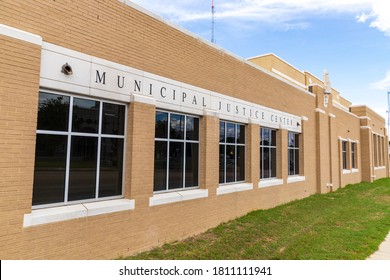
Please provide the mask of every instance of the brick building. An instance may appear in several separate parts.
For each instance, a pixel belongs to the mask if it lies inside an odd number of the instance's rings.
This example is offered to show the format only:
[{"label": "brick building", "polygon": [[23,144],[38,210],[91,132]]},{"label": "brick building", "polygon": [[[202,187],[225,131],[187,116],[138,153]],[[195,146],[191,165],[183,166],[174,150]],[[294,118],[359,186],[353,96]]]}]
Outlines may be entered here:
[{"label": "brick building", "polygon": [[366,106],[354,106],[326,83],[309,73],[300,71],[274,55],[265,55],[245,60],[225,51],[125,0],[85,1],[5,1],[0,2],[0,219],[0,258],[6,259],[106,259],[134,253],[170,241],[190,236],[256,209],[265,209],[314,194],[330,192],[349,184],[388,176],[388,140],[384,119]]}]

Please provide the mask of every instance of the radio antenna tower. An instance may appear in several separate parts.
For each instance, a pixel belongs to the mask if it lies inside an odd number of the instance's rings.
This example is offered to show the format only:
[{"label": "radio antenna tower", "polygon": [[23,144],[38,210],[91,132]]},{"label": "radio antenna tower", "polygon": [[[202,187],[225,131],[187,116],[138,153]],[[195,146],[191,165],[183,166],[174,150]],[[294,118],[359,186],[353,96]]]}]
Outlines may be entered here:
[{"label": "radio antenna tower", "polygon": [[214,33],[215,25],[215,11],[214,0],[212,0],[211,12],[212,16],[212,28],[211,32],[212,30],[211,42],[215,44],[216,43],[215,36],[215,31]]}]

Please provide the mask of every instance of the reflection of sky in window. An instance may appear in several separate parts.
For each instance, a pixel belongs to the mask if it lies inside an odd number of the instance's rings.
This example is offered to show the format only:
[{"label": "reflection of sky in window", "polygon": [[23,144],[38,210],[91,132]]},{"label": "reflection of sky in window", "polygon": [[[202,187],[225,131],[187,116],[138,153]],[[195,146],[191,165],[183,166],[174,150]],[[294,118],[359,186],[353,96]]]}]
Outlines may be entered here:
[{"label": "reflection of sky in window", "polygon": [[290,147],[294,147],[295,146],[294,143],[294,135],[295,134],[291,133],[289,135],[289,145]]},{"label": "reflection of sky in window", "polygon": [[227,126],[227,136],[230,137],[234,137],[235,131],[235,125],[233,124],[228,123]]},{"label": "reflection of sky in window", "polygon": [[224,142],[225,140],[225,124],[224,122],[220,122],[220,142]]},{"label": "reflection of sky in window", "polygon": [[167,122],[168,118],[168,114],[167,113],[163,113],[159,112],[156,115],[156,120],[157,122],[164,121],[162,122]]},{"label": "reflection of sky in window", "polygon": [[178,128],[180,128],[181,131],[183,128],[183,124],[180,119],[174,119],[172,120],[171,121],[171,127],[176,130]]},{"label": "reflection of sky in window", "polygon": [[97,101],[83,99],[75,98],[74,100],[75,106],[81,107],[83,108],[90,109],[97,108],[99,103],[100,102],[95,102]]},{"label": "reflection of sky in window", "polygon": [[270,130],[268,129],[264,129],[263,132],[263,141],[267,141],[270,142]]},{"label": "reflection of sky in window", "polygon": [[186,126],[187,130],[194,130],[194,118],[191,117],[187,117],[187,119]]},{"label": "reflection of sky in window", "polygon": [[56,101],[61,101],[61,104],[69,104],[69,100],[70,98],[66,96],[61,96],[53,94],[47,93],[43,93],[39,94],[39,108],[40,108],[46,105],[51,101],[58,100]]}]

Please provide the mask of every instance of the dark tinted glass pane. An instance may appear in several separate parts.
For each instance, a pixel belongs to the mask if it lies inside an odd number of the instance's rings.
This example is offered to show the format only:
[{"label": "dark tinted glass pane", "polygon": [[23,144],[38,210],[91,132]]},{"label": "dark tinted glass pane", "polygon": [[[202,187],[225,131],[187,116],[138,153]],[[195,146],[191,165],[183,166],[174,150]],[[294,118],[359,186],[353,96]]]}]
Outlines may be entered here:
[{"label": "dark tinted glass pane", "polygon": [[125,112],[125,106],[121,105],[105,103],[103,103],[102,129],[102,134],[124,135]]},{"label": "dark tinted glass pane", "polygon": [[245,179],[245,146],[237,146],[237,181],[244,181]]},{"label": "dark tinted glass pane", "polygon": [[295,158],[295,175],[299,175],[300,171],[299,168],[299,150],[295,150],[295,156],[294,154]]},{"label": "dark tinted glass pane", "polygon": [[347,165],[346,152],[343,151],[342,155],[343,159],[343,169],[347,169]]},{"label": "dark tinted glass pane", "polygon": [[70,160],[69,183],[68,201],[95,198],[96,182],[97,153],[98,138],[93,137],[83,137],[73,136],[71,143],[71,156]]},{"label": "dark tinted glass pane", "polygon": [[36,145],[33,196],[33,205],[45,204],[61,202],[64,202],[65,179],[67,146],[67,136],[47,135],[37,134]]},{"label": "dark tinted glass pane", "polygon": [[245,144],[245,126],[243,125],[237,125],[237,143],[244,144]]},{"label": "dark tinted glass pane", "polygon": [[356,149],[356,144],[354,143],[353,142],[351,148],[352,164],[352,168],[356,168],[356,155],[355,157]]},{"label": "dark tinted glass pane", "polygon": [[235,169],[236,159],[235,150],[235,146],[229,145],[227,145],[226,148],[226,183],[235,181]]},{"label": "dark tinted glass pane", "polygon": [[271,146],[275,146],[276,148],[276,130],[271,130]]},{"label": "dark tinted glass pane", "polygon": [[225,122],[220,122],[220,142],[223,143],[225,142]]},{"label": "dark tinted glass pane", "polygon": [[158,138],[167,138],[168,136],[168,113],[162,112],[157,111],[156,114],[155,134],[155,137]]},{"label": "dark tinted glass pane", "polygon": [[166,190],[167,167],[167,142],[157,141],[155,141],[155,147],[154,168],[154,191],[159,191]]},{"label": "dark tinted glass pane", "polygon": [[73,112],[72,131],[75,132],[94,133],[98,133],[100,102],[96,101],[77,98],[74,98],[73,105]]},{"label": "dark tinted glass pane", "polygon": [[184,148],[184,143],[180,143],[172,142],[170,143],[169,160],[169,184],[168,188],[170,189],[183,188],[183,180]]},{"label": "dark tinted glass pane", "polygon": [[225,178],[224,180],[225,172],[225,145],[220,145],[219,160],[219,183],[225,183]]},{"label": "dark tinted glass pane", "polygon": [[184,119],[185,119],[184,115],[172,114],[170,116],[170,138],[173,139],[184,139]]},{"label": "dark tinted glass pane", "polygon": [[199,164],[198,160],[199,158],[198,154],[199,148],[199,144],[197,143],[187,143],[186,146],[186,168],[185,187],[189,187],[198,186],[198,168]]},{"label": "dark tinted glass pane", "polygon": [[274,178],[276,177],[276,148],[272,148],[270,149],[271,157],[271,172],[270,176]]},{"label": "dark tinted glass pane", "polygon": [[123,166],[123,139],[107,138],[102,138],[101,141],[100,169],[99,178],[99,197],[113,196],[122,194],[122,188]]},{"label": "dark tinted glass pane", "polygon": [[186,119],[186,139],[191,140],[199,140],[199,119],[194,117],[191,117],[187,116]]},{"label": "dark tinted glass pane", "polygon": [[262,158],[263,167],[262,165],[263,172],[263,178],[269,178],[270,176],[270,157],[269,148],[263,148],[263,152],[261,156]]},{"label": "dark tinted glass pane", "polygon": [[294,134],[292,133],[288,133],[288,147],[295,147],[294,138]]},{"label": "dark tinted glass pane", "polygon": [[266,178],[264,177],[263,168],[263,152],[264,148],[260,148],[260,178]]},{"label": "dark tinted glass pane", "polygon": [[263,128],[260,128],[260,145],[263,145]]},{"label": "dark tinted glass pane", "polygon": [[231,123],[227,123],[226,128],[226,142],[229,143],[235,143],[235,129],[236,125]]},{"label": "dark tinted glass pane", "polygon": [[345,151],[346,151],[347,143],[348,142],[344,141],[342,143],[342,150]]},{"label": "dark tinted glass pane", "polygon": [[294,175],[294,150],[290,149],[289,151],[288,149],[288,155],[289,171],[289,175]]},{"label": "dark tinted glass pane", "polygon": [[271,144],[271,130],[267,128],[265,129],[264,130],[264,145],[266,146],[270,146]]},{"label": "dark tinted glass pane", "polygon": [[299,148],[299,134],[294,134],[295,140],[295,147],[298,148]]},{"label": "dark tinted glass pane", "polygon": [[69,109],[69,105],[70,97],[58,95],[41,92],[39,93],[38,116],[38,120],[37,129],[40,130],[63,131],[68,131]]}]

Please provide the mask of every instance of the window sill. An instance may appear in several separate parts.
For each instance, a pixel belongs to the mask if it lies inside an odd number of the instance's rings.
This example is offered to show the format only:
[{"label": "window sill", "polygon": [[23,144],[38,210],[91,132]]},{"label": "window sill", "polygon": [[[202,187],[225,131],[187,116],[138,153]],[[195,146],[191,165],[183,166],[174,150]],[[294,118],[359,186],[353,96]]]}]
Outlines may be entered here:
[{"label": "window sill", "polygon": [[124,199],[118,199],[114,200],[111,200],[87,203],[65,206],[55,207],[43,209],[32,210],[32,212],[24,215],[24,222],[23,226],[27,227],[51,223],[54,222],[64,221],[73,219],[86,217],[117,212],[121,211],[132,210],[135,208],[135,204],[134,200]]},{"label": "window sill", "polygon": [[253,189],[253,184],[249,183],[240,183],[236,184],[233,184],[218,186],[216,194],[219,195],[244,191],[251,190]]},{"label": "window sill", "polygon": [[292,183],[305,181],[305,176],[292,176],[287,178],[287,183]]},{"label": "window sill", "polygon": [[374,167],[374,170],[379,170],[384,169],[387,167],[385,166],[380,166],[378,167]]},{"label": "window sill", "polygon": [[206,189],[198,189],[194,190],[186,190],[174,192],[165,193],[161,194],[156,194],[149,198],[149,206],[154,206],[184,201],[202,198],[208,197],[208,190]]},{"label": "window sill", "polygon": [[264,179],[260,181],[258,185],[259,188],[263,188],[270,187],[274,186],[283,185],[283,179],[265,179],[264,181]]},{"label": "window sill", "polygon": [[343,172],[343,174],[345,174],[358,173],[360,171],[358,169],[354,169],[348,170],[350,169],[344,169]]}]

